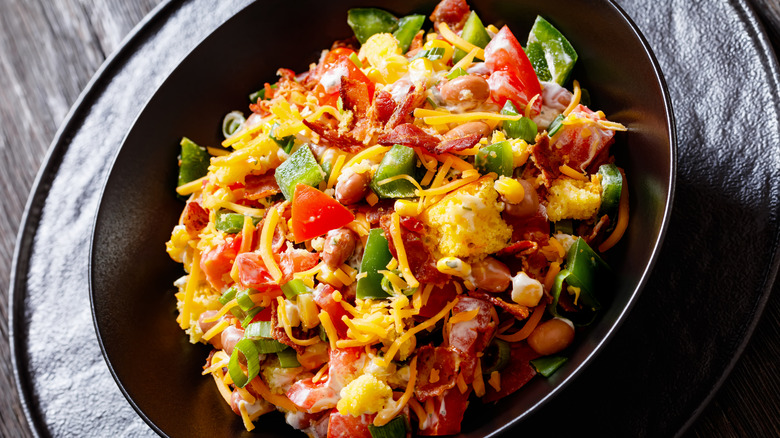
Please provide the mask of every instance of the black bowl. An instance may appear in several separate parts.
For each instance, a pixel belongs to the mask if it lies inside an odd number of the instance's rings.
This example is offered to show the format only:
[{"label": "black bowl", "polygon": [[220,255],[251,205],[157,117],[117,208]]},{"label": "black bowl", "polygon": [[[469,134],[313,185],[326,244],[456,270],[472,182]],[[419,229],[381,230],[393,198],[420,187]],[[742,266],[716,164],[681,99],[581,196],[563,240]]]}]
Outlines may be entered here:
[{"label": "black bowl", "polygon": [[[303,72],[332,41],[352,36],[345,19],[348,7],[378,5],[401,15],[414,12],[429,14],[437,2],[422,0],[364,2],[265,1],[252,4],[225,23],[188,55],[153,96],[128,134],[112,166],[96,219],[91,252],[91,298],[95,324],[104,356],[122,392],[144,420],[161,435],[196,437],[233,435],[263,436],[295,435],[279,415],[268,415],[251,435],[223,401],[211,378],[199,374],[209,349],[202,345],[191,345],[177,325],[173,282],[183,274],[181,266],[170,260],[163,249],[183,206],[174,193],[179,138],[185,135],[204,145],[218,145],[221,117],[230,110],[247,108],[247,94],[272,81],[279,66]],[[618,279],[609,304],[599,320],[578,337],[569,362],[549,379],[537,378],[515,394],[498,402],[496,407],[472,403],[463,424],[463,436],[480,437],[507,430],[555,394],[580,373],[624,319],[649,275],[668,221],[674,185],[675,132],[669,95],[659,67],[648,45],[629,18],[611,1],[548,0],[526,1],[487,0],[470,2],[486,23],[507,24],[523,41],[537,13],[543,15],[564,33],[581,56],[573,76],[590,92],[594,108],[603,110],[610,119],[623,123],[631,131],[620,135],[613,149],[619,164],[627,169],[630,194],[631,222],[622,242],[607,254]]]}]

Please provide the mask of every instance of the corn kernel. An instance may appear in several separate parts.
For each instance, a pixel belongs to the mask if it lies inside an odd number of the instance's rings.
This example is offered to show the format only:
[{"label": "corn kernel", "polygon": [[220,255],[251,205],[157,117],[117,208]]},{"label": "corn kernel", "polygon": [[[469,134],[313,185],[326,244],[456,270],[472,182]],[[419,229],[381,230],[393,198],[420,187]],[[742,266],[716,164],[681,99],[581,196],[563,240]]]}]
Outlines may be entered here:
[{"label": "corn kernel", "polygon": [[470,264],[456,257],[443,257],[437,261],[437,269],[441,272],[445,274],[461,277],[465,277],[469,276],[471,272],[471,268]]},{"label": "corn kernel", "polygon": [[406,200],[397,200],[394,205],[394,210],[401,216],[409,216],[416,217],[418,214],[418,203]]},{"label": "corn kernel", "polygon": [[318,308],[313,298],[313,294],[301,294],[297,296],[297,302],[301,321],[305,329],[310,329],[317,326],[319,323],[318,313]]},{"label": "corn kernel", "polygon": [[513,204],[517,204],[522,202],[525,196],[525,192],[523,187],[516,179],[503,176],[501,176],[495,181],[494,186],[495,190],[506,198],[507,201]]},{"label": "corn kernel", "polygon": [[410,63],[409,70],[410,78],[413,84],[420,84],[426,88],[430,86],[432,76],[433,68],[432,62],[428,59],[424,58],[419,58]]}]

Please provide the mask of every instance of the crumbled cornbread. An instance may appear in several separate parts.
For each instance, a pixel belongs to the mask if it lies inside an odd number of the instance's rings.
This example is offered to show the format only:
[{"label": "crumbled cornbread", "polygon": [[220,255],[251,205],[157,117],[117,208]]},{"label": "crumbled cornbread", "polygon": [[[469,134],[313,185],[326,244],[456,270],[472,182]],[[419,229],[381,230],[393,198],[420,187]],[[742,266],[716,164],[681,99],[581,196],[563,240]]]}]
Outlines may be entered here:
[{"label": "crumbled cornbread", "polygon": [[554,180],[548,192],[546,208],[549,221],[556,222],[563,219],[573,219],[584,220],[593,217],[598,211],[601,201],[601,184],[588,181],[582,181],[564,177]]}]

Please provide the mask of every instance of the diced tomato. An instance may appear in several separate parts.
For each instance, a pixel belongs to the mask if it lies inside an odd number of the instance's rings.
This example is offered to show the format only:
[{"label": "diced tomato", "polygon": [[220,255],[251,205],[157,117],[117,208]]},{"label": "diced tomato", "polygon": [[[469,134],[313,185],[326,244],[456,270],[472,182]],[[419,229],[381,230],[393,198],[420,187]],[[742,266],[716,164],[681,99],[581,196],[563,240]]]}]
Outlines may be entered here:
[{"label": "diced tomato", "polygon": [[328,386],[337,391],[341,390],[351,378],[355,378],[362,369],[365,362],[364,349],[359,347],[353,347],[349,348],[341,348],[331,349],[329,353],[329,369]]},{"label": "diced tomato", "polygon": [[288,390],[286,394],[289,399],[297,406],[304,411],[311,413],[319,412],[323,410],[335,407],[339,398],[337,393],[327,385],[325,380],[314,383],[310,377],[309,379],[296,381]]},{"label": "diced tomato", "polygon": [[[314,92],[319,101],[320,105],[330,105],[335,106],[339,96],[340,82],[337,85],[337,79],[343,76],[355,81],[365,83],[368,91],[369,99],[373,99],[375,84],[365,76],[365,74],[348,58],[356,52],[343,46],[330,51],[317,68],[316,75],[319,82],[315,87]],[[324,81],[327,85],[322,85]]]},{"label": "diced tomato", "polygon": [[225,238],[225,242],[204,253],[201,259],[200,266],[205,275],[207,280],[215,289],[220,290],[228,284],[223,277],[230,272],[239,250],[241,243],[241,238],[238,234],[237,236],[229,236]]},{"label": "diced tomato", "polygon": [[[520,44],[505,24],[485,48],[485,65],[492,73],[487,80],[491,91],[491,99],[503,106],[507,100],[511,100],[518,109],[523,109],[534,96],[541,94],[541,86],[532,65]],[[537,99],[533,108],[538,112],[541,108],[541,99]]]},{"label": "diced tomato", "polygon": [[453,300],[457,296],[457,292],[453,282],[448,282],[441,287],[437,286],[434,286],[426,303],[419,311],[418,316],[422,317],[426,319],[431,318],[444,308],[445,305]]},{"label": "diced tomato", "polygon": [[439,396],[434,399],[434,408],[427,419],[424,423],[424,427],[419,430],[418,434],[422,436],[430,436],[451,435],[459,433],[461,429],[461,425],[465,411],[468,405],[468,399],[471,392],[471,386],[463,395],[458,388],[454,387],[446,391],[443,395]]},{"label": "diced tomato", "polygon": [[253,253],[243,253],[238,256],[235,261],[238,266],[238,275],[240,285],[245,288],[250,287],[262,291],[271,289],[275,289],[279,287],[270,274],[260,254],[252,252]]},{"label": "diced tomato", "polygon": [[353,221],[355,217],[346,207],[331,197],[316,189],[304,184],[298,184],[295,189],[292,205],[292,230],[296,244],[324,234],[331,230],[344,226]]},{"label": "diced tomato", "polygon": [[282,253],[279,265],[284,275],[283,279],[279,283],[284,284],[292,279],[294,273],[308,270],[316,266],[319,261],[319,254],[315,253],[311,253],[302,249],[290,248],[283,253]]},{"label": "diced tomato", "polygon": [[506,368],[500,371],[500,391],[497,391],[489,385],[486,385],[486,394],[482,399],[485,403],[494,401],[506,396],[516,391],[523,386],[536,375],[536,371],[529,362],[540,356],[525,342],[511,343],[511,353],[510,360]]},{"label": "diced tomato", "polygon": [[328,284],[320,283],[314,291],[314,299],[318,306],[329,315],[337,332],[339,338],[342,339],[346,337],[348,327],[342,320],[343,316],[350,316],[342,306],[332,298],[331,294],[336,290]]},{"label": "diced tomato", "polygon": [[373,438],[367,426],[372,423],[376,414],[364,414],[359,417],[355,417],[351,415],[342,415],[337,410],[333,410],[330,415],[327,436],[329,438]]}]

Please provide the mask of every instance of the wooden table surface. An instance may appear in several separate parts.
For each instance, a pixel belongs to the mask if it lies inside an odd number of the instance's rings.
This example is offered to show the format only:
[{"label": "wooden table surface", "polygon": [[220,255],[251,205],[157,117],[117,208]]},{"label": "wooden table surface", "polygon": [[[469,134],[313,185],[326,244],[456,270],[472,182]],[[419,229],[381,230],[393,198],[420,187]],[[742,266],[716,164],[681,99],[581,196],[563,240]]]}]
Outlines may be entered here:
[{"label": "wooden table surface", "polygon": [[[9,349],[8,326],[8,291],[15,240],[27,198],[38,170],[57,129],[82,90],[107,56],[119,47],[123,39],[144,16],[162,0],[0,0],[0,168],[0,311],[0,388],[0,437],[21,437],[32,436],[24,416],[15,387]],[[744,353],[723,385],[685,435],[698,437],[735,436],[753,437],[780,436],[780,374],[777,367],[780,354],[780,295],[773,293],[761,319]],[[780,0],[752,0],[752,4],[764,24],[776,51],[780,54]]]}]

